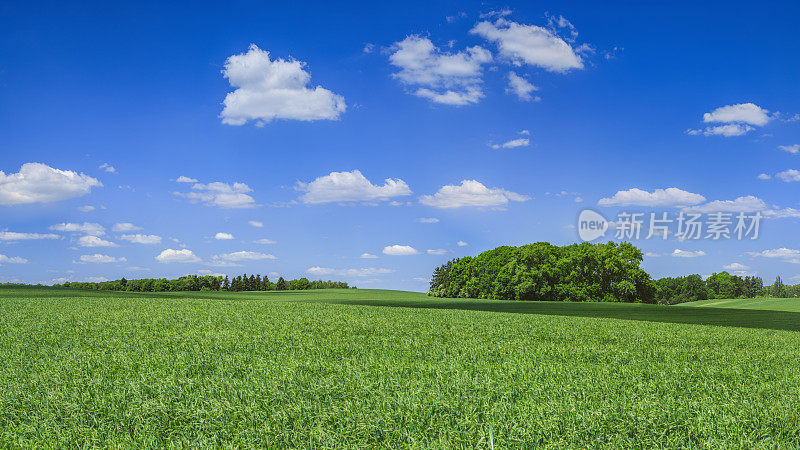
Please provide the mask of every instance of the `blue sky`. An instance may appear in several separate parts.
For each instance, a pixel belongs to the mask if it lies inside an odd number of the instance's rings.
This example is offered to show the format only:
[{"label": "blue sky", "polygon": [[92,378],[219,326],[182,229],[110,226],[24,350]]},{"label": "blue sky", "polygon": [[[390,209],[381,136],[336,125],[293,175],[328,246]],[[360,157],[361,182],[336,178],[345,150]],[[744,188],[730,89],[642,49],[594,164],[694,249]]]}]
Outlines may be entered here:
[{"label": "blue sky", "polygon": [[800,41],[794,32],[800,9],[795,3],[671,3],[655,4],[422,2],[185,4],[133,3],[126,5],[4,2],[0,7],[0,281],[43,282],[184,275],[188,273],[272,273],[290,277],[343,279],[358,286],[424,290],[432,269],[446,260],[501,246],[543,241],[564,244],[580,241],[574,227],[579,211],[590,207],[612,220],[620,210],[676,214],[687,207],[765,213],[758,240],[639,240],[634,243],[648,253],[643,266],[654,276],[729,271],[800,282],[798,181],[800,176],[799,68]]}]

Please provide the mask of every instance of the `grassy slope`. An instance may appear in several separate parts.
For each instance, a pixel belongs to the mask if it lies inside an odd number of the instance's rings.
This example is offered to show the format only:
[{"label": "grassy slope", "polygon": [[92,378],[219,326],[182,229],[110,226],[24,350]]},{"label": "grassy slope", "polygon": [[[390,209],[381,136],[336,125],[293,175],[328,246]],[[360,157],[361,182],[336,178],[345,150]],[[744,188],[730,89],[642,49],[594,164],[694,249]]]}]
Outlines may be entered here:
[{"label": "grassy slope", "polygon": [[753,298],[751,299],[728,299],[720,300],[720,299],[691,302],[678,305],[678,306],[701,307],[749,309],[796,312],[800,312],[800,298]]},{"label": "grassy slope", "polygon": [[681,308],[641,305],[571,304],[435,300],[416,293],[365,290],[258,293],[135,294],[48,290],[0,290],[0,410],[0,445],[114,445],[158,446],[178,441],[193,445],[323,446],[391,446],[486,447],[490,431],[498,447],[556,444],[562,446],[708,446],[800,445],[800,379],[798,319],[792,314],[715,308]]}]

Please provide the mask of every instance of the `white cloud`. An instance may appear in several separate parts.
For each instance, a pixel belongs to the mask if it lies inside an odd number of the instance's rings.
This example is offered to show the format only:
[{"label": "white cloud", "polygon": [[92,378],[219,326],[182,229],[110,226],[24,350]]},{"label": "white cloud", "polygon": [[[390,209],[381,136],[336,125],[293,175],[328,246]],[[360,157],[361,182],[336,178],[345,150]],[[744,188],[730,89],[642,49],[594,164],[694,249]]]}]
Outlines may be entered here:
[{"label": "white cloud", "polygon": [[425,252],[428,254],[435,255],[443,255],[448,253],[448,250],[444,249],[429,249]]},{"label": "white cloud", "polygon": [[23,264],[28,263],[28,260],[24,258],[16,256],[12,257],[2,254],[0,254],[0,265],[5,264]]},{"label": "white cloud", "polygon": [[352,269],[338,269],[315,266],[310,268],[305,271],[309,274],[317,276],[324,276],[333,275],[345,277],[361,277],[374,276],[392,273],[395,271],[391,269],[379,268],[368,267],[370,268]]},{"label": "white cloud", "polygon": [[259,228],[263,227],[263,222],[252,220],[251,220],[247,223],[251,226]]},{"label": "white cloud", "polygon": [[538,101],[542,100],[538,96],[534,97],[531,93],[538,90],[538,88],[523,77],[518,75],[513,71],[508,73],[509,82],[509,86],[506,90],[506,93],[514,93],[520,100],[527,101]]},{"label": "white cloud", "polygon": [[739,271],[749,270],[751,268],[747,266],[737,262],[735,262],[724,266],[723,267],[724,270]]},{"label": "white cloud", "polygon": [[458,241],[457,244],[460,247],[466,246],[469,244],[463,241]]},{"label": "white cloud", "polygon": [[771,177],[770,175],[765,173],[762,173],[757,176],[757,178],[760,180],[767,180],[771,179]]},{"label": "white cloud", "polygon": [[746,103],[742,104],[738,104],[723,106],[703,115],[703,121],[707,123],[713,122],[722,123],[744,123],[756,126],[764,126],[773,118],[769,116],[769,111],[758,106],[752,103]]},{"label": "white cloud", "polygon": [[529,200],[529,197],[499,188],[488,188],[481,183],[475,180],[462,180],[460,185],[446,185],[439,189],[439,191],[433,195],[424,195],[420,197],[420,203],[427,206],[448,209],[464,207],[504,207],[511,201],[521,202]]},{"label": "white cloud", "polygon": [[184,176],[179,176],[175,181],[175,182],[182,183],[194,183],[199,182],[197,181],[199,180]]},{"label": "white cloud", "polygon": [[19,172],[6,174],[0,170],[0,205],[6,206],[35,203],[47,203],[74,198],[89,194],[92,188],[103,186],[97,179],[71,171],[55,169],[42,163],[27,163],[22,165]]},{"label": "white cloud", "polygon": [[300,61],[279,59],[270,60],[269,52],[260,49],[252,43],[247,52],[229,57],[222,72],[235,90],[227,94],[223,102],[224,108],[220,115],[223,123],[231,125],[242,125],[251,120],[255,120],[257,125],[262,125],[276,119],[285,119],[306,121],[325,120],[336,120],[346,109],[344,98],[320,86],[309,88],[310,74],[304,69],[305,63]]},{"label": "white cloud", "polygon": [[562,73],[574,69],[583,69],[583,63],[580,57],[569,44],[548,29],[533,25],[520,24],[500,18],[493,23],[486,21],[479,22],[470,32],[496,44],[501,55],[508,58],[517,66],[525,64],[542,68],[549,71]]},{"label": "white cloud", "polygon": [[297,189],[306,193],[299,198],[305,203],[316,204],[334,202],[367,201],[376,201],[387,200],[393,197],[406,196],[412,193],[408,185],[402,179],[385,179],[383,186],[374,185],[357,170],[350,172],[332,172],[328,175],[320,177],[309,183],[298,182]]},{"label": "white cloud", "polygon": [[501,144],[496,144],[492,145],[492,149],[498,149],[503,148],[505,149],[523,147],[530,145],[530,140],[526,138],[520,138],[518,139],[511,140]]},{"label": "white cloud", "polygon": [[424,218],[417,218],[416,221],[420,223],[425,223],[429,224],[434,223],[438,223],[441,221],[437,218],[426,218],[422,217]]},{"label": "white cloud", "polygon": [[782,261],[796,264],[800,263],[800,250],[782,247],[782,248],[764,250],[760,252],[748,252],[748,255],[755,257],[759,257],[782,260]]},{"label": "white cloud", "polygon": [[789,169],[776,174],[776,177],[785,182],[796,182],[800,181],[800,171],[793,169]]},{"label": "white cloud", "polygon": [[126,222],[124,223],[117,223],[112,226],[112,231],[117,232],[127,232],[141,230],[142,228],[135,225],[131,223]]},{"label": "white cloud", "polygon": [[760,127],[765,125],[774,118],[769,115],[769,111],[758,106],[752,103],[746,103],[723,106],[703,115],[703,121],[706,123],[721,123],[724,125],[713,126],[709,126],[704,129],[691,129],[687,130],[687,134],[694,135],[698,135],[702,134],[708,136],[717,135],[727,137],[741,136],[755,129],[754,126]]},{"label": "white cloud", "polygon": [[375,47],[375,45],[371,43],[366,43],[363,48],[363,53],[367,53],[368,54],[373,52]]},{"label": "white cloud", "polygon": [[266,238],[262,238],[260,239],[254,240],[253,242],[257,244],[268,245],[277,243],[276,242],[276,241]]},{"label": "white cloud", "polygon": [[90,212],[96,209],[94,208],[96,207],[89,205],[85,205],[77,208],[80,212]]},{"label": "white cloud", "polygon": [[707,254],[703,251],[688,251],[676,249],[670,255],[674,257],[687,258],[691,258],[704,256]]},{"label": "white cloud", "polygon": [[796,154],[800,153],[800,144],[794,144],[792,145],[784,145],[778,146],[779,149],[787,152],[792,154]]},{"label": "white cloud", "polygon": [[251,261],[269,259],[276,259],[275,255],[261,253],[257,252],[247,251],[239,251],[235,252],[225,254],[216,255],[212,258],[216,261],[228,262]]},{"label": "white cloud", "polygon": [[174,192],[175,195],[189,199],[193,203],[197,203],[201,202],[209,206],[214,206],[226,209],[233,209],[252,208],[256,206],[255,201],[248,193],[253,191],[247,184],[236,182],[229,184],[221,182],[214,182],[206,184],[197,183],[192,186],[192,191],[187,193]]},{"label": "white cloud", "polygon": [[434,45],[428,38],[412,35],[394,44],[393,48],[394,52],[389,56],[390,63],[401,69],[392,76],[411,88],[415,87],[414,95],[425,98],[437,103],[460,106],[479,102],[484,96],[481,86],[482,66],[492,60],[491,52],[479,46],[474,46],[460,52],[445,52]]},{"label": "white cloud", "polygon": [[751,212],[764,211],[768,209],[767,204],[762,200],[753,196],[746,196],[731,200],[718,200],[706,203],[701,205],[684,208],[684,211],[704,214],[716,212]]},{"label": "white cloud", "polygon": [[79,223],[74,223],[64,222],[66,223],[57,224],[50,226],[49,229],[54,231],[71,232],[77,232],[84,233],[88,235],[101,236],[105,234],[105,228],[99,224],[95,223],[89,223],[85,222],[81,224]]},{"label": "white cloud", "polygon": [[382,253],[387,255],[396,256],[404,256],[420,254],[417,250],[410,246],[400,245],[394,244],[396,245],[385,246]]},{"label": "white cloud", "polygon": [[126,240],[132,243],[148,245],[157,244],[161,243],[162,239],[161,237],[156,235],[134,234],[127,234],[120,236],[120,239]]},{"label": "white cloud", "polygon": [[109,173],[117,173],[116,168],[107,163],[104,163],[97,168],[104,170]]},{"label": "white cloud", "polygon": [[29,233],[6,231],[0,231],[0,241],[8,241],[31,240],[58,239],[62,238],[59,235],[50,233],[45,234],[35,233]]},{"label": "white cloud", "polygon": [[77,244],[82,247],[117,247],[118,245],[110,241],[105,240],[93,235],[87,235],[79,238]]},{"label": "white cloud", "polygon": [[365,259],[373,259],[378,258],[378,256],[373,254],[367,253],[362,253],[360,257],[360,258]]},{"label": "white cloud", "polygon": [[598,205],[603,206],[641,206],[662,207],[685,206],[695,205],[706,200],[702,195],[692,193],[673,187],[665,189],[657,189],[652,192],[653,193],[636,188],[617,192],[610,198],[603,198],[598,201]]},{"label": "white cloud", "polygon": [[195,255],[191,250],[187,249],[176,250],[174,249],[166,249],[154,258],[159,262],[164,263],[192,263],[199,262],[200,258]]},{"label": "white cloud", "polygon": [[120,257],[118,258],[106,255],[100,254],[94,254],[92,255],[84,255],[80,256],[80,262],[85,263],[107,263],[122,262],[126,261],[126,257]]},{"label": "white cloud", "polygon": [[231,240],[235,238],[232,234],[223,232],[219,232],[217,233],[216,233],[214,238],[217,240]]}]

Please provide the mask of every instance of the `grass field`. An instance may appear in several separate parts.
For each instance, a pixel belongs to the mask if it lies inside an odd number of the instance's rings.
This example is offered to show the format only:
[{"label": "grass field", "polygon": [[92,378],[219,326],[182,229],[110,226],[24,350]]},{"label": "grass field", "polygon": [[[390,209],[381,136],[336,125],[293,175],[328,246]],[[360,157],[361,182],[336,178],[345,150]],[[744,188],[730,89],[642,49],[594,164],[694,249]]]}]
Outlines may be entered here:
[{"label": "grass field", "polygon": [[345,447],[490,447],[490,435],[495,447],[800,447],[800,313],[726,308],[709,305],[696,308],[646,305],[438,300],[416,293],[373,290],[225,293],[136,294],[47,289],[0,289],[0,446],[105,446],[150,447],[172,446]]},{"label": "grass field", "polygon": [[796,312],[800,312],[800,299],[796,298],[752,298],[748,299],[742,299],[708,300],[686,303],[679,305],[682,306],[724,308],[751,309]]}]

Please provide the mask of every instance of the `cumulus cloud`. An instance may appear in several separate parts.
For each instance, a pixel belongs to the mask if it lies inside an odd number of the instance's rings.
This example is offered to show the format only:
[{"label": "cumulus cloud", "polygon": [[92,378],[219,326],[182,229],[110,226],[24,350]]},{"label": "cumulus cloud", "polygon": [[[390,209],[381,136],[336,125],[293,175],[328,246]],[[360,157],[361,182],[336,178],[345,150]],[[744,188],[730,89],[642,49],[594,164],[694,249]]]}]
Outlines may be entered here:
[{"label": "cumulus cloud", "polygon": [[91,255],[81,255],[79,259],[81,263],[107,263],[122,262],[126,261],[126,257],[114,257],[106,255],[100,254],[93,254]]},{"label": "cumulus cloud", "polygon": [[737,271],[743,271],[748,270],[751,268],[750,267],[737,262],[735,262],[724,266],[723,267],[724,270]]},{"label": "cumulus cloud", "polygon": [[109,173],[115,173],[118,171],[113,166],[107,163],[104,163],[98,167],[100,169],[105,171]]},{"label": "cumulus cloud", "polygon": [[203,203],[209,206],[213,206],[228,209],[237,209],[252,208],[257,206],[253,197],[247,194],[253,191],[247,184],[238,182],[231,184],[220,182],[213,182],[208,184],[196,183],[191,187],[191,191],[187,193],[174,192],[175,195],[186,198],[193,203]]},{"label": "cumulus cloud", "polygon": [[735,123],[733,122],[745,123],[756,126],[764,126],[773,118],[769,116],[769,111],[758,106],[752,103],[738,104],[723,106],[703,115],[703,121],[707,123],[711,122],[726,123]]},{"label": "cumulus cloud", "polygon": [[96,207],[89,205],[85,205],[77,208],[80,212],[90,212],[96,209],[94,208]]},{"label": "cumulus cloud", "polygon": [[779,149],[787,152],[792,154],[796,154],[800,153],[800,144],[794,144],[792,145],[784,145],[778,146]]},{"label": "cumulus cloud", "polygon": [[6,255],[2,254],[0,254],[0,265],[5,264],[23,264],[28,263],[28,260],[24,258],[18,256],[10,257]]},{"label": "cumulus cloud", "polygon": [[707,254],[703,251],[688,251],[676,249],[670,255],[674,257],[687,258],[691,258],[704,256]]},{"label": "cumulus cloud", "polygon": [[191,250],[187,249],[175,250],[177,249],[166,249],[154,258],[159,262],[164,263],[192,263],[199,262],[201,259],[194,254]]},{"label": "cumulus cloud", "polygon": [[257,244],[268,245],[277,243],[276,242],[276,241],[266,238],[262,238],[260,239],[254,240],[253,242]]},{"label": "cumulus cloud", "polygon": [[483,65],[491,61],[492,57],[489,51],[479,46],[475,46],[459,52],[446,52],[434,45],[428,38],[412,35],[393,45],[393,52],[389,58],[391,64],[400,69],[393,77],[410,87],[414,95],[442,104],[460,106],[479,102],[484,96],[481,86]]},{"label": "cumulus cloud", "polygon": [[771,178],[770,174],[762,173],[757,176],[757,178],[760,180],[770,180]]},{"label": "cumulus cloud", "polygon": [[231,240],[235,238],[232,234],[223,232],[219,232],[217,233],[216,233],[214,238],[217,240]]},{"label": "cumulus cloud", "polygon": [[247,251],[238,251],[230,253],[217,255],[213,257],[213,263],[223,263],[221,264],[245,261],[254,261],[268,259],[277,259],[274,255],[257,252]]},{"label": "cumulus cloud", "polygon": [[511,140],[501,144],[496,144],[492,145],[492,149],[499,149],[501,148],[506,149],[522,147],[528,146],[530,144],[530,140],[527,138],[520,138]]},{"label": "cumulus cloud", "polygon": [[9,241],[32,240],[61,239],[60,235],[49,233],[44,234],[36,233],[28,233],[20,232],[4,231],[0,231],[0,241]]},{"label": "cumulus cloud", "polygon": [[91,188],[103,186],[98,180],[82,173],[79,174],[73,171],[56,169],[41,163],[27,163],[22,165],[19,172],[6,174],[0,170],[0,205],[6,206],[37,203],[49,203],[78,197],[90,194]]},{"label": "cumulus cloud", "polygon": [[789,182],[796,182],[800,181],[800,171],[793,169],[790,169],[783,171],[776,174],[776,178],[788,183]]},{"label": "cumulus cloud", "polygon": [[448,209],[466,207],[492,207],[501,208],[506,206],[510,201],[521,202],[529,200],[530,197],[499,188],[488,188],[481,183],[475,180],[462,180],[460,185],[446,185],[439,189],[439,191],[432,195],[424,195],[420,197],[420,203],[424,205],[439,208]]},{"label": "cumulus cloud", "polygon": [[370,268],[350,269],[337,269],[325,267],[314,266],[307,269],[308,274],[316,276],[325,276],[334,275],[344,277],[361,277],[374,276],[392,273],[395,271],[391,269],[368,267]]},{"label": "cumulus cloud", "polygon": [[422,217],[424,218],[417,218],[416,221],[420,223],[439,223],[439,219],[437,218],[426,218]]},{"label": "cumulus cloud", "polygon": [[466,246],[469,244],[463,241],[458,241],[457,244],[460,247]]},{"label": "cumulus cloud", "polygon": [[420,254],[417,250],[410,246],[404,245],[396,245],[385,246],[383,250],[383,254],[394,256],[404,256]]},{"label": "cumulus cloud", "polygon": [[362,253],[360,256],[360,258],[365,259],[373,259],[378,258],[378,256],[373,254],[367,253]]},{"label": "cumulus cloud", "polygon": [[76,223],[64,222],[64,223],[52,225],[48,228],[53,231],[72,232],[78,232],[95,236],[101,236],[105,234],[105,228],[99,224],[95,223]]},{"label": "cumulus cloud", "polygon": [[125,223],[117,223],[112,226],[112,231],[117,232],[127,232],[141,230],[142,228],[128,222],[123,222]]},{"label": "cumulus cloud", "polygon": [[691,193],[674,187],[665,189],[657,189],[652,192],[645,191],[637,188],[619,191],[610,198],[603,198],[598,201],[598,205],[603,206],[639,206],[662,207],[687,206],[699,204],[707,200],[702,195]]},{"label": "cumulus cloud", "polygon": [[259,228],[263,227],[263,222],[252,220],[251,220],[247,223],[251,226]]},{"label": "cumulus cloud", "polygon": [[425,252],[428,254],[435,255],[443,255],[448,253],[448,250],[444,249],[429,249]]},{"label": "cumulus cloud", "polygon": [[161,243],[162,239],[161,237],[156,235],[134,234],[126,234],[120,236],[120,239],[126,240],[132,243],[148,245],[157,244]]},{"label": "cumulus cloud", "polygon": [[780,208],[776,206],[771,206],[761,199],[754,196],[743,196],[732,200],[718,200],[695,206],[683,208],[683,211],[688,212],[706,214],[719,212],[728,213],[750,213],[761,212],[764,218],[781,218],[800,217],[800,210],[792,208]]},{"label": "cumulus cloud", "polygon": [[83,247],[115,247],[119,246],[116,243],[102,239],[96,236],[89,235],[83,236],[78,239],[77,245]]},{"label": "cumulus cloud", "polygon": [[764,250],[760,252],[748,252],[747,254],[754,257],[760,257],[772,259],[776,259],[791,263],[800,264],[800,250],[781,247],[782,248]]},{"label": "cumulus cloud", "polygon": [[222,72],[224,76],[235,90],[227,94],[223,102],[224,108],[220,115],[223,123],[230,125],[242,125],[251,120],[255,120],[257,125],[262,125],[276,119],[282,119],[306,121],[325,120],[336,120],[346,109],[344,98],[320,86],[309,88],[310,74],[303,68],[307,65],[302,61],[278,59],[271,60],[269,52],[260,49],[252,43],[246,53],[234,55],[228,58]]},{"label": "cumulus cloud", "polygon": [[478,35],[491,42],[496,44],[501,55],[511,60],[515,65],[520,66],[524,64],[542,68],[548,71],[562,73],[575,69],[582,69],[584,65],[580,57],[572,46],[566,42],[552,31],[545,28],[533,25],[525,25],[499,18],[494,22],[484,21],[477,23],[470,33]]},{"label": "cumulus cloud", "polygon": [[723,125],[709,126],[703,129],[691,129],[687,130],[687,134],[694,135],[703,135],[708,136],[717,135],[727,137],[741,136],[755,129],[754,127],[762,127],[768,123],[773,119],[768,110],[762,108],[752,103],[743,103],[723,106],[703,115],[703,121],[706,123],[720,123]]},{"label": "cumulus cloud", "polygon": [[523,77],[518,75],[512,70],[508,75],[509,87],[506,89],[506,93],[515,94],[520,100],[527,101],[541,101],[540,97],[535,97],[531,94],[539,89]]},{"label": "cumulus cloud", "polygon": [[320,177],[309,183],[298,182],[297,189],[306,193],[299,198],[305,203],[315,204],[335,202],[368,201],[378,201],[387,200],[393,197],[406,196],[412,193],[408,185],[402,179],[385,179],[382,186],[374,185],[357,170],[350,172],[333,172],[328,175]]},{"label": "cumulus cloud", "polygon": [[179,183],[194,183],[199,182],[197,181],[199,180],[184,176],[179,176],[175,181]]}]

